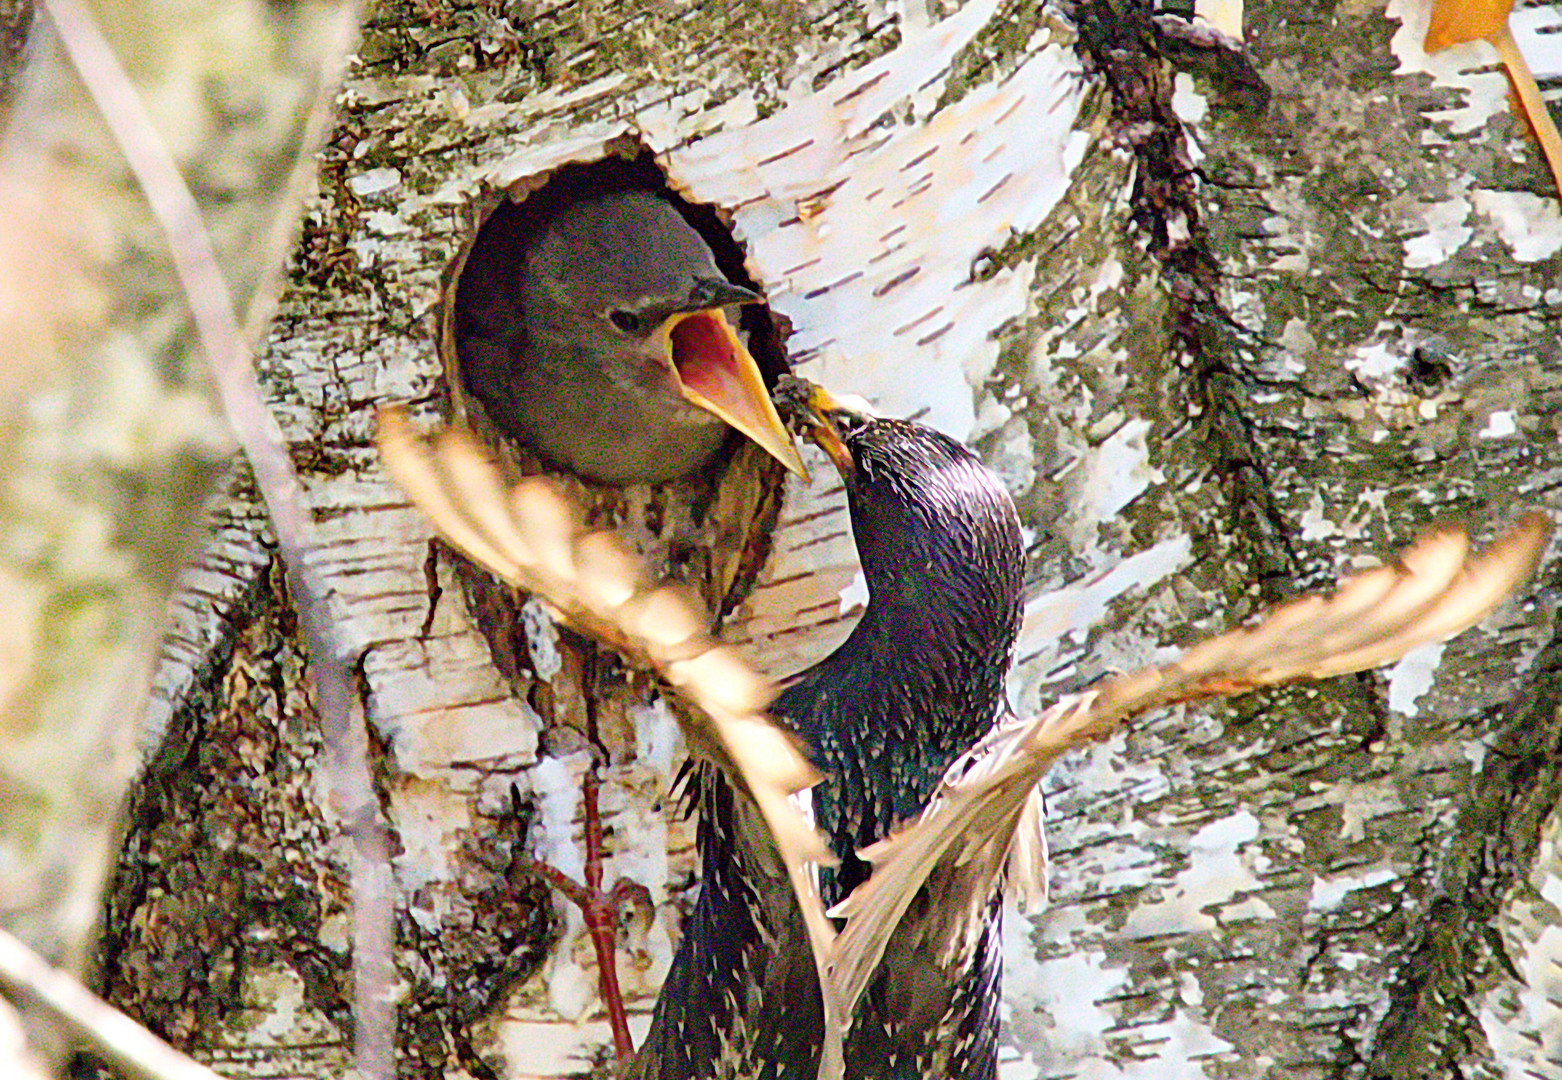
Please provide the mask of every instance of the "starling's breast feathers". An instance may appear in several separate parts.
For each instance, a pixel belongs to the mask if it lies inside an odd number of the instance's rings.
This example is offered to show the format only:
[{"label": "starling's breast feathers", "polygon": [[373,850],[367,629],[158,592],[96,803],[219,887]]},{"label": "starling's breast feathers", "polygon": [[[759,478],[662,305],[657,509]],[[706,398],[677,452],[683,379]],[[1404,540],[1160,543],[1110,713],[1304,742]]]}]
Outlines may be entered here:
[{"label": "starling's breast feathers", "polygon": [[868,610],[845,644],[781,694],[773,711],[804,738],[830,780],[814,793],[818,819],[845,865],[843,884],[853,881],[853,849],[881,838],[892,826],[918,814],[951,760],[990,728],[996,717],[1020,617],[1023,558],[1017,514],[1003,484],[960,443],[915,423],[847,414],[836,426],[851,460],[842,471],[848,493],[854,538],[869,589]]},{"label": "starling's breast feathers", "polygon": [[848,487],[854,536],[870,593],[870,612],[882,653],[886,646],[917,647],[914,653],[898,653],[898,663],[911,657],[930,668],[929,675],[953,678],[1006,668],[1020,616],[1023,560],[1018,518],[1012,500],[1000,481],[965,446],[938,432],[907,421],[876,419],[848,432],[845,439],[857,467]]}]

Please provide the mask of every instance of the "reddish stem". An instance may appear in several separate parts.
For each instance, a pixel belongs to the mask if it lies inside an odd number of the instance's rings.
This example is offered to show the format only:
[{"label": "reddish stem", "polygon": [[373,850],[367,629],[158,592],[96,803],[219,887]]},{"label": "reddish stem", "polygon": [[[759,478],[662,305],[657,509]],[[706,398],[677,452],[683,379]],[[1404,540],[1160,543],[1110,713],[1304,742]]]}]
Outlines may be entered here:
[{"label": "reddish stem", "polygon": [[598,800],[598,785],[594,761],[583,777],[584,827],[587,856],[585,865],[587,904],[582,906],[588,931],[591,936],[599,967],[599,993],[606,1009],[613,1034],[616,1060],[622,1064],[633,1056],[633,1046],[616,969],[616,937],[619,915],[618,896],[603,892],[602,832]]},{"label": "reddish stem", "polygon": [[582,778],[583,829],[586,854],[583,885],[551,866],[523,856],[525,865],[580,909],[595,952],[599,973],[599,995],[605,1008],[613,1035],[616,1062],[624,1063],[633,1056],[633,1046],[616,968],[616,937],[623,894],[617,886],[612,893],[603,891],[604,864],[603,834],[598,795],[597,761],[606,757],[598,735],[596,708],[598,654],[590,646],[583,660],[582,677],[588,740],[592,747],[592,758]]},{"label": "reddish stem", "polygon": [[578,882],[554,867],[522,854],[521,860],[526,869],[540,877],[582,911],[599,967],[599,994],[606,1010],[613,1035],[616,1061],[623,1063],[633,1056],[632,1038],[628,1029],[627,1014],[616,972],[616,937],[623,892],[618,888],[606,893],[602,887],[604,868],[601,821],[598,800],[598,785],[594,761],[583,776],[584,828],[586,847],[585,884]]}]

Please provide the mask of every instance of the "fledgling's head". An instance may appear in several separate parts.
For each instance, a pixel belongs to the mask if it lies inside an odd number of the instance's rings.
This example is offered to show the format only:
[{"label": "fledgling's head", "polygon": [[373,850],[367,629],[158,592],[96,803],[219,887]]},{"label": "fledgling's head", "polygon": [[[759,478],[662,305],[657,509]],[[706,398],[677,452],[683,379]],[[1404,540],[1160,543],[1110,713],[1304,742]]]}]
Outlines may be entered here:
[{"label": "fledgling's head", "polygon": [[645,395],[686,402],[715,422],[734,426],[793,471],[802,473],[802,464],[773,407],[757,365],[729,319],[728,308],[764,300],[760,294],[729,282],[716,266],[713,253],[699,233],[670,203],[646,191],[629,191],[576,202],[561,211],[528,243],[519,277],[519,300],[528,342],[546,365],[594,365],[613,383]]}]

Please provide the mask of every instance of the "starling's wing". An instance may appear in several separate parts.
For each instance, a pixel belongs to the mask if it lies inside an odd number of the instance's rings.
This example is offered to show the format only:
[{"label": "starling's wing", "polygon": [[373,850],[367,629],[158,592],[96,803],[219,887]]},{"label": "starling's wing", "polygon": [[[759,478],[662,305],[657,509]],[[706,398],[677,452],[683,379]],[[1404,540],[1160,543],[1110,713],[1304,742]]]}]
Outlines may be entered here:
[{"label": "starling's wing", "polygon": [[[954,944],[969,933],[1005,871],[1017,875],[1015,837],[1045,770],[1067,749],[1115,730],[1125,719],[1158,706],[1235,693],[1300,679],[1333,676],[1389,663],[1416,646],[1449,637],[1480,620],[1532,572],[1551,532],[1548,519],[1533,512],[1473,558],[1464,532],[1447,528],[1420,540],[1399,562],[1349,578],[1330,597],[1310,596],[1279,607],[1258,624],[1197,645],[1176,662],[1111,679],[1096,690],[1063,699],[1033,718],[1007,718],[951,766],[918,823],[860,853],[875,865],[872,877],[830,913],[847,919],[827,975],[835,985],[843,1015],[849,1017],[895,933],[937,934]],[[924,888],[935,898],[916,910],[940,921],[936,926],[900,927],[903,915]]]},{"label": "starling's wing", "polygon": [[832,861],[825,843],[788,798],[820,779],[787,734],[770,722],[764,711],[775,694],[769,683],[752,672],[732,650],[709,636],[710,618],[692,594],[673,585],[648,583],[641,565],[611,531],[586,528],[563,493],[545,477],[529,477],[509,485],[495,462],[467,432],[455,427],[430,437],[417,436],[403,411],[388,408],[380,414],[379,443],[384,460],[396,482],[448,542],[510,584],[547,600],[567,625],[622,652],[632,663],[660,674],[693,710],[679,710],[689,745],[722,767],[752,796],[773,835],[807,922],[816,963],[821,969],[835,933],[823,911],[809,864]]}]

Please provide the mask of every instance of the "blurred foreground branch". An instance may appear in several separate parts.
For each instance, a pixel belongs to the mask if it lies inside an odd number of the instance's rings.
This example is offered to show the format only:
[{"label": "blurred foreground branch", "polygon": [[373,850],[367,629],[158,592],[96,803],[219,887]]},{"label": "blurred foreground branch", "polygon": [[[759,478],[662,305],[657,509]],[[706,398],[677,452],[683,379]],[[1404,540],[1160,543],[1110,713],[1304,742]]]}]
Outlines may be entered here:
[{"label": "blurred foreground branch", "polygon": [[[330,751],[328,765],[333,796],[353,842],[354,960],[358,1066],[365,1077],[390,1076],[394,1059],[394,1013],[389,998],[394,911],[389,895],[389,839],[381,820],[369,768],[362,711],[351,680],[352,648],[335,632],[323,583],[314,569],[318,543],[281,431],[264,403],[250,358],[253,336],[242,333],[231,293],[195,200],[124,69],[85,8],[74,0],[50,0],[48,7],[66,49],[137,178],[165,236],[226,415],[246,454],[273,525],[311,658],[317,705]],[[321,79],[321,87],[334,88],[356,31],[356,9],[347,6],[337,15],[335,40],[324,56],[332,75]],[[329,96],[323,93],[313,109],[305,146],[318,144],[332,115]],[[310,158],[301,156],[285,207],[298,207]],[[280,267],[284,251],[276,250],[270,263]]]},{"label": "blurred foreground branch", "polygon": [[13,936],[0,929],[0,986],[7,994],[43,1006],[67,1027],[72,1035],[107,1060],[143,1080],[219,1080],[217,1074],[175,1050],[120,1011],[109,1006],[67,973],[54,969]]}]

